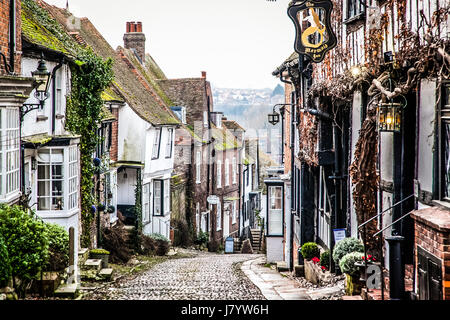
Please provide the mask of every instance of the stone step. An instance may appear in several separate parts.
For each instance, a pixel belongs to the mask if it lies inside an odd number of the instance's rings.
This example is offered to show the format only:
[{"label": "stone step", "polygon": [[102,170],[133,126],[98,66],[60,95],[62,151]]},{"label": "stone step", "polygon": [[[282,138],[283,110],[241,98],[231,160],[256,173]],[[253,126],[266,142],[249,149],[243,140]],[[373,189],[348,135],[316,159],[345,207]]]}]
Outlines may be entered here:
[{"label": "stone step", "polygon": [[104,268],[106,269],[101,269],[98,275],[99,275],[99,277],[106,281],[110,281],[112,278],[113,273],[113,269],[109,268]]},{"label": "stone step", "polygon": [[94,270],[98,272],[101,270],[102,266],[102,260],[100,259],[88,259],[82,266],[81,270]]},{"label": "stone step", "polygon": [[78,263],[79,265],[83,265],[89,258],[89,249],[85,248],[83,248],[79,250],[78,255]]},{"label": "stone step", "polygon": [[284,272],[289,271],[289,267],[288,269],[287,264],[286,262],[277,262],[276,264],[276,268],[278,272]]},{"label": "stone step", "polygon": [[63,284],[65,285],[61,285],[54,293],[55,297],[66,298],[75,299],[78,295],[78,285],[76,284]]}]

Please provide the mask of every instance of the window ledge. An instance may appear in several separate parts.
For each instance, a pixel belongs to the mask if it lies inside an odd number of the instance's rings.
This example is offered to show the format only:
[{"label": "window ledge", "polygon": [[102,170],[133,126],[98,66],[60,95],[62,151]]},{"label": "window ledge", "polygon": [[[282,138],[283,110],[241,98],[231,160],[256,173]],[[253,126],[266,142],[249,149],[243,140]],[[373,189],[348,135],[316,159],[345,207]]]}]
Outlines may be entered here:
[{"label": "window ledge", "polygon": [[40,218],[45,219],[68,219],[78,214],[79,212],[79,210],[77,208],[76,210],[68,211],[56,211],[52,212],[48,211],[36,211],[36,213]]},{"label": "window ledge", "polygon": [[344,24],[349,24],[353,23],[357,21],[363,20],[365,17],[365,13],[360,13],[360,14],[353,16],[343,21]]},{"label": "window ledge", "polygon": [[437,206],[442,207],[446,209],[450,209],[450,202],[446,201],[438,200],[433,200],[432,203],[433,204]]}]

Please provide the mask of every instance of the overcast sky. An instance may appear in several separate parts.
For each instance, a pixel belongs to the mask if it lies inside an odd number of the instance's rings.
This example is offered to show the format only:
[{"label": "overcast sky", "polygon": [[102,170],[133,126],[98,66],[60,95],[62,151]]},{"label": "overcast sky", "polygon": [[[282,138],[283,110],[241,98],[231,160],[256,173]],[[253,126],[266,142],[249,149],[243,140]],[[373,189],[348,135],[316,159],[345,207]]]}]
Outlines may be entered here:
[{"label": "overcast sky", "polygon": [[[293,52],[295,32],[293,24],[287,14],[288,0],[278,0],[274,2],[263,0],[127,0],[123,1],[111,0],[69,0],[69,9],[76,16],[89,18],[113,48],[123,44],[123,37],[127,21],[143,21],[143,30],[147,37],[146,48],[169,78],[199,77],[202,71],[208,71],[208,78],[214,86],[224,88],[273,88],[280,82],[270,74]],[[49,3],[64,8],[67,0],[44,0]]]}]

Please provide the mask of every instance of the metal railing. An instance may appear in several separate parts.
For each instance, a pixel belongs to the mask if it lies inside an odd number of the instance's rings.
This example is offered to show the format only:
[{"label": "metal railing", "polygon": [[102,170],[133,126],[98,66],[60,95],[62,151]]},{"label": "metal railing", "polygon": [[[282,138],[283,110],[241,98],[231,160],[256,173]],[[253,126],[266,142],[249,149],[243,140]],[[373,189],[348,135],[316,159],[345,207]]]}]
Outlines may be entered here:
[{"label": "metal railing", "polygon": [[[358,232],[363,236],[364,242],[363,240],[364,250],[364,256],[367,257],[367,247],[366,243],[367,237],[366,230],[365,226],[369,223],[385,214],[387,212],[393,209],[402,204],[410,199],[416,196],[413,194],[398,202],[382,212],[371,218],[358,226]],[[381,271],[381,295],[383,301],[384,299],[384,293],[385,285],[384,272],[383,267],[384,269],[383,254],[383,237],[380,237],[379,245],[379,249],[381,266],[382,270]],[[387,226],[373,235],[375,237],[390,228],[394,225],[410,215],[413,212],[411,211]],[[368,260],[367,258],[363,260],[367,271],[368,261]],[[365,274],[365,280],[367,283],[367,272]],[[362,232],[361,230],[364,226],[364,230]]]}]

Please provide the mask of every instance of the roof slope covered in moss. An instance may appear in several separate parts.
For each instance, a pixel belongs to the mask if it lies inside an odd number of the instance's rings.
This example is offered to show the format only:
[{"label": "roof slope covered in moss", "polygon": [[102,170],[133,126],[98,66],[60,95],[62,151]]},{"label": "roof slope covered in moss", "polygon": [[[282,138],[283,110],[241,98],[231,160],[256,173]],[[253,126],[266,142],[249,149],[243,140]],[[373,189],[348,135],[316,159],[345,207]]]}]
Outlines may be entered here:
[{"label": "roof slope covered in moss", "polygon": [[[113,84],[136,114],[146,121],[154,125],[164,125],[179,124],[179,120],[176,117],[166,105],[162,99],[153,88],[146,88],[132,70],[128,64],[124,61],[119,52],[114,50],[90,21],[86,18],[81,18],[78,23],[79,27],[75,32],[78,38],[80,38],[100,56],[105,59],[109,58],[113,58],[113,69],[115,77]],[[70,21],[69,17],[73,17],[69,11],[44,3],[43,5],[57,21],[63,25],[69,30],[71,26],[68,25]]]},{"label": "roof slope covered in moss", "polygon": [[74,40],[66,31],[44,8],[40,6],[43,2],[42,1],[22,0],[21,23],[22,21],[22,36],[25,42],[35,46],[66,55],[67,57],[76,58],[81,47]]}]

